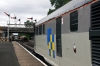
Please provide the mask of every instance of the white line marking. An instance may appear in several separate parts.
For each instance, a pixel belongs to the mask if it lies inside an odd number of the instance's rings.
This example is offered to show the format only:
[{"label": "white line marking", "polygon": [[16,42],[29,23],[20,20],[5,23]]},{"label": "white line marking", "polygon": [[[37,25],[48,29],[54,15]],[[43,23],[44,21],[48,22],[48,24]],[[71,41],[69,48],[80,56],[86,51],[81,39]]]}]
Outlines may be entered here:
[{"label": "white line marking", "polygon": [[17,42],[15,43],[17,43],[24,49],[36,59],[44,65],[47,66],[47,65],[35,56],[29,51]]}]

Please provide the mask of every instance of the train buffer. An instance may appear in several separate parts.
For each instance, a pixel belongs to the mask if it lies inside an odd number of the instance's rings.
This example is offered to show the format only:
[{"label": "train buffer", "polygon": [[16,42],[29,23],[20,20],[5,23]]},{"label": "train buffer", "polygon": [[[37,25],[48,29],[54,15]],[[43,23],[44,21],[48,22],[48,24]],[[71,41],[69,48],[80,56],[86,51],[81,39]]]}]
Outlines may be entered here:
[{"label": "train buffer", "polygon": [[1,43],[0,44],[0,66],[45,66],[43,64],[30,54],[16,42],[3,42]]}]

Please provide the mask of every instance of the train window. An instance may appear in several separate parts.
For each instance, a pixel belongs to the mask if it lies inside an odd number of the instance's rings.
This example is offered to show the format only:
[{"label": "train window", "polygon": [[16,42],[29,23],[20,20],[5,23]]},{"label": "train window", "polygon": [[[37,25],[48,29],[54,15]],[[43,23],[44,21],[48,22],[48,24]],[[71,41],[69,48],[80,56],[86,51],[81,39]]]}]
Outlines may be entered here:
[{"label": "train window", "polygon": [[40,25],[39,28],[39,35],[43,34],[42,33],[42,25]]},{"label": "train window", "polygon": [[43,24],[43,34],[45,34],[45,24]]},{"label": "train window", "polygon": [[41,33],[40,33],[42,36],[42,26],[41,24],[40,29]]},{"label": "train window", "polygon": [[35,27],[35,35],[37,35],[37,27]]},{"label": "train window", "polygon": [[41,27],[39,25],[39,35],[41,35]]},{"label": "train window", "polygon": [[37,27],[37,35],[39,35],[39,27]]},{"label": "train window", "polygon": [[73,32],[77,31],[78,29],[78,11],[75,11],[71,13],[70,16],[70,31]]},{"label": "train window", "polygon": [[36,27],[36,35],[38,35],[38,27]]}]

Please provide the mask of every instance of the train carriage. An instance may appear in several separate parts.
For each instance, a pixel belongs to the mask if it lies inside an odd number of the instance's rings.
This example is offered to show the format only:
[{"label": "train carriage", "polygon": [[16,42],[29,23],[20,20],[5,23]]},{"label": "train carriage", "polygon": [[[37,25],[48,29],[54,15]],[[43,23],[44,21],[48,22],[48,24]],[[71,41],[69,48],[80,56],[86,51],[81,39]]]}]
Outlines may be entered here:
[{"label": "train carriage", "polygon": [[35,51],[44,57],[45,59],[46,60],[54,66],[100,66],[100,1],[98,0],[73,0],[71,1],[57,10],[51,14],[47,16],[38,22],[37,22],[35,26],[36,26],[35,39]]}]

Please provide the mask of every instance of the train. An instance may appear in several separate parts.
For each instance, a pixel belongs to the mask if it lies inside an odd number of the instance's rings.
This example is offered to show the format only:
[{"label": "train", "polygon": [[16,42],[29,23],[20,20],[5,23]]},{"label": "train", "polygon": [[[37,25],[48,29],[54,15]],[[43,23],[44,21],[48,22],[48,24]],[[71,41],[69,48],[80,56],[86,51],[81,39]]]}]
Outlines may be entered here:
[{"label": "train", "polygon": [[71,1],[55,11],[49,15],[38,21],[35,25],[35,37],[34,35],[35,44],[34,48],[35,52],[39,54],[44,57],[44,59],[54,66],[100,66],[100,0],[71,0]]}]

